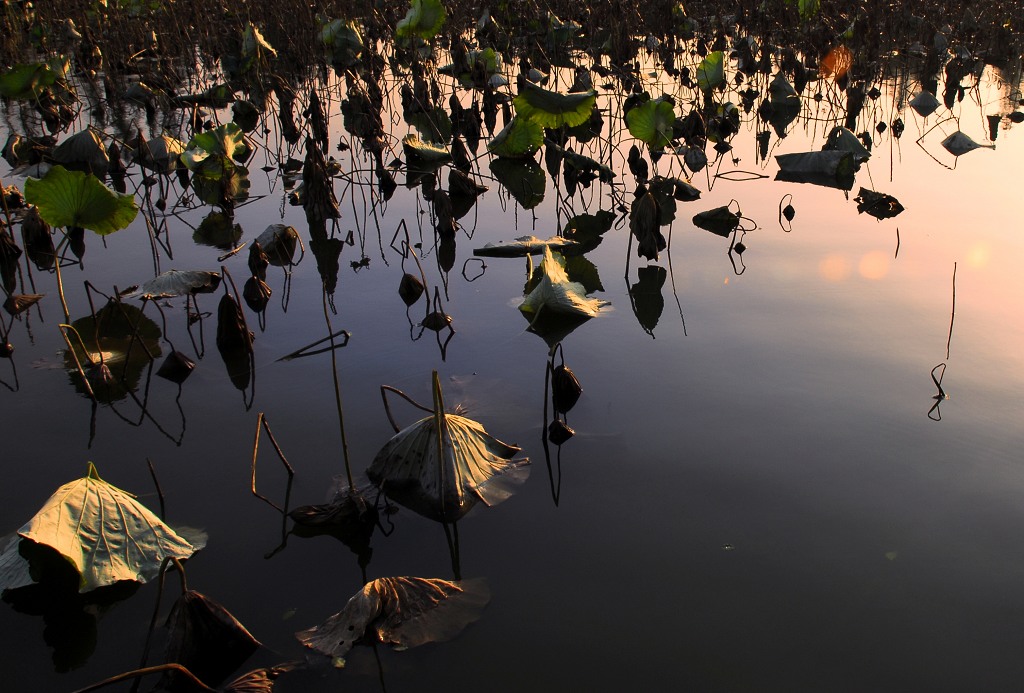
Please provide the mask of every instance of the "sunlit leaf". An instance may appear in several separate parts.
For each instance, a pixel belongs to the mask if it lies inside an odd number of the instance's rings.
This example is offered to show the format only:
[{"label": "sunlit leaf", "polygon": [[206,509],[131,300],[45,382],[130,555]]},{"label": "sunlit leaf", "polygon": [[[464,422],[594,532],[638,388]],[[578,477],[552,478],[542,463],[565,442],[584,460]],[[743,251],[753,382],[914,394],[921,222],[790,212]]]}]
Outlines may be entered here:
[{"label": "sunlit leaf", "polygon": [[580,283],[571,281],[565,268],[565,261],[561,255],[552,253],[549,248],[545,248],[544,255],[539,267],[540,280],[518,308],[529,317],[547,311],[576,314],[592,318],[597,315],[601,307],[608,305],[607,301],[587,297],[585,287]]},{"label": "sunlit leaf", "polygon": [[487,149],[498,157],[521,157],[533,155],[544,142],[544,135],[543,128],[540,123],[517,115],[487,144]]},{"label": "sunlit leaf", "polygon": [[851,50],[845,46],[841,45],[832,49],[819,63],[819,74],[823,77],[827,78],[840,79],[847,73],[852,66],[854,56]]},{"label": "sunlit leaf", "polygon": [[135,290],[121,295],[122,298],[134,298],[138,297],[150,299],[180,296],[201,293],[211,293],[219,286],[221,278],[218,273],[207,271],[189,271],[169,270],[146,282]]},{"label": "sunlit leaf", "polygon": [[558,236],[554,236],[545,240],[532,235],[518,238],[513,241],[506,241],[495,244],[489,243],[482,247],[473,249],[474,256],[507,258],[541,254],[547,249],[563,252],[568,248],[573,249],[579,247],[579,242]]},{"label": "sunlit leaf", "polygon": [[138,210],[133,195],[121,195],[107,188],[96,176],[76,171],[69,171],[61,166],[55,166],[41,179],[27,178],[25,185],[25,197],[28,202],[37,206],[40,216],[52,226],[88,228],[100,235],[106,235],[127,227],[136,217]]},{"label": "sunlit leaf", "polygon": [[724,52],[719,50],[709,53],[698,66],[696,70],[696,79],[698,87],[703,91],[709,91],[716,88],[725,82],[724,62]]},{"label": "sunlit leaf", "polygon": [[22,537],[55,549],[75,567],[81,576],[79,591],[85,592],[124,580],[146,582],[157,576],[162,561],[166,556],[186,560],[196,549],[129,494],[101,480],[91,462],[86,477],[63,485],[18,533]]},{"label": "sunlit leaf", "polygon": [[582,92],[564,93],[548,90],[526,81],[519,94],[513,101],[517,115],[536,122],[545,128],[575,127],[589,121],[596,100],[597,92],[592,90]]},{"label": "sunlit leaf", "polygon": [[397,23],[395,30],[396,38],[410,38],[417,37],[428,40],[434,37],[440,30],[446,20],[446,11],[440,0],[412,0],[410,8],[404,18]]},{"label": "sunlit leaf", "polygon": [[330,19],[321,22],[320,40],[327,50],[330,61],[333,65],[349,66],[356,62],[364,48],[363,39],[361,29],[356,20]]},{"label": "sunlit leaf", "polygon": [[455,637],[469,624],[477,620],[490,597],[486,583],[481,579],[454,581],[403,576],[377,579],[366,584],[362,590],[349,599],[343,610],[316,627],[296,633],[296,637],[306,646],[322,654],[335,658],[342,658],[356,642],[366,637],[374,637],[401,650],[431,642],[447,641]]}]

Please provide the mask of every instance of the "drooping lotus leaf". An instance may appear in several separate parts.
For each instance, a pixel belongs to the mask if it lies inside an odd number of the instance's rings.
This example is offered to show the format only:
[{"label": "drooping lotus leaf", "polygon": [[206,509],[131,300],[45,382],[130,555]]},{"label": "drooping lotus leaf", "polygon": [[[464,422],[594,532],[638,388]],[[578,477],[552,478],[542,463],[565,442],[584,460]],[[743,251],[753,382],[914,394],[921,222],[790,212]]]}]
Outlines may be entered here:
[{"label": "drooping lotus leaf", "polygon": [[453,581],[403,576],[377,579],[366,584],[361,591],[351,597],[343,609],[318,626],[296,633],[296,637],[308,648],[334,658],[343,657],[356,642],[370,635],[401,650],[431,642],[445,641],[454,638],[469,624],[477,620],[490,597],[489,590],[484,579]]},{"label": "drooping lotus leaf", "polygon": [[492,158],[489,166],[491,172],[500,183],[524,209],[532,209],[542,202],[544,198],[546,185],[546,177],[543,168],[531,159],[512,159],[500,158]]},{"label": "drooping lotus leaf", "polygon": [[258,29],[252,23],[248,23],[243,33],[240,57],[240,64],[243,72],[247,71],[268,61],[277,57],[277,52],[266,40]]},{"label": "drooping lotus leaf", "polygon": [[218,273],[207,271],[189,271],[169,270],[146,282],[130,293],[122,294],[122,298],[134,298],[139,297],[147,299],[165,298],[200,293],[211,293],[219,286],[221,278]]},{"label": "drooping lotus leaf", "polygon": [[417,37],[428,40],[434,37],[442,27],[446,19],[446,11],[440,0],[412,0],[410,8],[404,18],[397,23],[395,30],[396,38],[410,38]]},{"label": "drooping lotus leaf", "polygon": [[55,147],[51,154],[52,159],[57,163],[63,165],[69,169],[83,171],[101,177],[107,174],[110,162],[107,151],[98,132],[90,127],[68,137]]},{"label": "drooping lotus leaf", "polygon": [[626,114],[626,119],[629,131],[636,138],[644,142],[653,149],[661,149],[671,143],[673,135],[673,127],[676,117],[672,104],[668,100],[658,99],[651,99],[629,110]]},{"label": "drooping lotus leaf", "polygon": [[629,222],[632,235],[637,239],[637,252],[639,257],[643,257],[649,260],[657,260],[659,253],[667,247],[667,242],[660,229],[661,221],[660,217],[661,211],[654,192],[648,191],[636,198],[630,208]]},{"label": "drooping lotus leaf", "polygon": [[446,147],[423,141],[415,134],[408,134],[402,141],[404,153],[410,168],[419,170],[439,166],[451,160],[451,154]]},{"label": "drooping lotus leaf", "polygon": [[179,165],[179,158],[186,148],[185,142],[167,135],[161,135],[149,140],[142,137],[141,133],[130,144],[135,151],[134,155],[137,163],[143,168],[158,173],[169,174],[174,172]]},{"label": "drooping lotus leaf", "polygon": [[544,134],[542,125],[534,120],[529,120],[517,114],[487,145],[487,150],[499,157],[530,157],[537,151],[544,142]]},{"label": "drooping lotus leaf", "polygon": [[549,247],[544,249],[544,256],[538,269],[542,277],[518,309],[528,317],[533,317],[543,312],[571,313],[589,318],[597,315],[600,308],[609,304],[605,300],[587,297],[585,287],[579,282],[571,282],[565,268],[565,261],[561,255],[552,253]]},{"label": "drooping lotus leaf", "polygon": [[698,87],[703,91],[709,91],[716,88],[725,82],[724,63],[724,52],[719,50],[709,53],[698,66],[696,70],[696,79]]},{"label": "drooping lotus leaf", "polygon": [[[187,590],[177,599],[168,616],[166,624],[169,632],[166,648],[166,661],[181,664],[203,682],[211,686],[217,685],[236,669],[259,648],[260,644],[230,612],[217,602],[194,590]],[[172,673],[168,678],[175,678]]]},{"label": "drooping lotus leaf", "polygon": [[880,220],[895,217],[905,209],[894,196],[874,191],[861,187],[856,198],[859,213],[866,213]]},{"label": "drooping lotus leaf", "polygon": [[985,148],[996,149],[994,144],[985,145],[978,143],[961,131],[957,131],[943,140],[941,144],[948,151],[955,156],[960,156],[971,151],[981,148]]},{"label": "drooping lotus leaf", "polygon": [[93,463],[89,463],[87,475],[58,489],[40,510],[18,533],[21,537],[53,548],[72,564],[81,575],[79,592],[86,592],[121,581],[147,582],[157,576],[162,560],[167,557],[188,559],[197,549],[157,517],[131,495],[101,480]]},{"label": "drooping lotus leaf", "polygon": [[740,217],[727,206],[721,206],[694,215],[692,220],[694,225],[717,235],[728,238],[729,236],[739,225]]},{"label": "drooping lotus leaf", "polygon": [[482,247],[473,250],[473,256],[508,258],[542,254],[547,249],[562,251],[568,248],[575,248],[580,245],[577,241],[557,236],[544,240],[531,235],[518,238],[513,241],[501,242],[497,244],[489,243]]},{"label": "drooping lotus leaf", "polygon": [[852,154],[844,150],[826,150],[778,155],[775,157],[780,169],[776,176],[777,180],[814,184],[848,190],[852,189],[857,165]]},{"label": "drooping lotus leaf", "polygon": [[415,127],[424,140],[441,145],[451,142],[453,130],[451,118],[445,110],[440,108],[433,108],[406,114],[406,122]]},{"label": "drooping lotus leaf", "polygon": [[846,128],[841,126],[836,126],[830,133],[822,150],[846,151],[850,152],[854,159],[855,163],[859,164],[869,159],[871,154],[860,140],[853,132]]},{"label": "drooping lotus leaf", "polygon": [[96,176],[77,171],[69,171],[61,166],[54,166],[42,179],[28,178],[25,184],[25,198],[30,203],[36,205],[43,220],[53,226],[88,228],[100,235],[106,235],[127,227],[136,217],[138,210],[133,195],[121,195],[109,189]]},{"label": "drooping lotus leaf", "polygon": [[[129,390],[135,390],[143,371],[153,360],[161,355],[160,339],[161,331],[158,325],[134,305],[111,301],[96,312],[95,317],[90,315],[73,322],[72,326],[81,338],[85,348],[76,339],[72,339],[73,353],[86,372],[92,391],[99,401],[107,403],[125,398]],[[89,394],[79,374],[71,351],[65,351],[64,361],[76,390],[84,394]]]},{"label": "drooping lotus leaf", "polygon": [[569,93],[564,93],[548,90],[529,82],[525,82],[522,89],[513,101],[517,115],[538,123],[545,128],[575,127],[588,121],[596,102],[597,92],[593,90]]},{"label": "drooping lotus leaf", "polygon": [[925,90],[921,90],[910,102],[910,106],[922,117],[926,117],[938,109],[940,103],[934,94]]},{"label": "drooping lotus leaf", "polygon": [[465,515],[478,501],[492,507],[507,499],[529,474],[528,458],[513,459],[521,448],[508,445],[489,435],[479,423],[465,417],[445,412],[437,371],[433,375],[434,413],[396,433],[377,454],[366,475],[392,499],[427,517],[443,521],[455,521]]},{"label": "drooping lotus leaf", "polygon": [[69,60],[56,58],[51,61],[25,64],[18,64],[0,76],[0,96],[15,100],[35,100],[39,98],[43,91],[52,86],[60,79],[64,78],[70,66]]},{"label": "drooping lotus leaf", "polygon": [[270,264],[276,266],[284,266],[292,264],[296,248],[300,241],[299,234],[294,227],[282,224],[271,224],[256,240],[266,254]]},{"label": "drooping lotus leaf", "polygon": [[327,50],[330,61],[335,65],[347,66],[353,64],[359,57],[364,49],[364,45],[360,27],[355,20],[327,19],[321,23],[320,39]]}]

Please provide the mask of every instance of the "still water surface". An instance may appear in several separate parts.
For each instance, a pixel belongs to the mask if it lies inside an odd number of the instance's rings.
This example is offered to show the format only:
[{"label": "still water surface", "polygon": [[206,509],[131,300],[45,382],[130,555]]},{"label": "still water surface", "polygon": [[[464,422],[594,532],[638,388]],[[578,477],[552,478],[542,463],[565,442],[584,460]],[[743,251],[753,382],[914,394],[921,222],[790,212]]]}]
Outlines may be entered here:
[{"label": "still water surface", "polygon": [[[529,481],[506,504],[475,510],[458,525],[462,575],[487,578],[493,597],[482,618],[455,640],[402,652],[356,647],[341,672],[324,662],[281,679],[281,691],[461,691],[586,690],[803,691],[1015,690],[1024,676],[1024,541],[1019,530],[1024,521],[1024,284],[1019,171],[1024,152],[1020,127],[1001,129],[996,149],[969,152],[948,171],[913,142],[940,118],[923,120],[907,108],[903,140],[882,136],[855,184],[893,194],[907,210],[896,218],[876,222],[840,190],[772,181],[776,166],[756,162],[753,127],[745,126],[733,143],[740,168],[769,176],[745,183],[694,175],[702,199],[680,205],[668,252],[656,264],[672,270],[653,340],[632,315],[628,290],[647,261],[627,256],[628,226],[618,225],[588,257],[597,265],[610,308],[563,340],[564,355],[585,389],[567,421],[578,433],[546,462],[542,434],[547,347],[515,309],[523,295],[524,260],[487,259],[484,277],[469,283],[459,272],[474,247],[531,233],[544,238],[558,231],[558,213],[550,179],[546,201],[532,212],[519,208],[494,182],[464,224],[445,302],[456,331],[443,360],[431,332],[413,342],[398,287],[401,259],[387,244],[399,221],[424,224],[424,267],[432,285],[440,279],[421,193],[401,188],[379,215],[381,242],[359,195],[342,197],[340,231],[363,237],[370,266],[353,271],[359,247],[344,249],[332,324],[353,337],[337,354],[350,453],[360,473],[391,434],[377,388],[387,383],[429,403],[430,370],[439,370],[449,405],[461,402],[495,437],[520,445],[533,462]],[[257,412],[264,412],[296,472],[292,504],[323,502],[343,468],[329,357],[274,360],[325,335],[320,278],[309,250],[293,273],[286,311],[284,271],[270,267],[271,302],[256,340],[255,400],[250,409],[226,376],[207,323],[207,353],[175,402],[177,386],[153,377],[144,421],[130,399],[98,410],[90,446],[90,401],[76,394],[63,365],[54,277],[34,274],[43,309],[13,327],[19,391],[0,391],[5,424],[0,526],[16,531],[62,483],[81,476],[92,459],[105,479],[157,506],[146,458],[157,468],[170,522],[205,528],[210,545],[188,562],[189,585],[223,603],[266,646],[247,667],[305,658],[293,634],[337,612],[364,581],[356,556],[334,538],[290,538],[284,550],[265,558],[281,541],[281,517],[249,494],[249,462]],[[86,616],[61,647],[61,626],[3,604],[0,610],[0,650],[13,690],[70,690],[136,666],[156,595],[148,584],[92,621]],[[366,576],[452,577],[452,562],[442,526],[401,508],[374,537]],[[141,220],[103,242],[90,236],[83,270],[69,268],[64,277],[73,320],[89,312],[81,280],[106,289],[140,283],[154,275],[150,246]],[[247,242],[275,222],[294,225],[308,241],[302,209],[282,204],[282,184],[251,166],[254,189],[267,197],[236,210]],[[690,215],[734,200],[758,227],[747,235],[742,276],[728,262],[729,241],[693,227]],[[174,260],[161,257],[161,269],[218,269],[217,249],[193,244],[186,224],[171,219]],[[955,108],[963,131],[985,143],[982,113],[999,112],[999,93],[988,86]],[[822,132],[798,121],[772,154],[820,149]],[[285,478],[265,445],[259,463],[261,491],[282,498]],[[179,349],[189,346],[180,299],[173,299],[167,326]],[[576,212],[610,207],[598,182],[574,198]],[[779,200],[790,193],[797,213],[788,234],[777,223]],[[937,418],[929,371],[947,363]],[[245,273],[245,251],[225,262],[239,284]],[[332,142],[344,134],[334,101]],[[397,404],[400,423],[419,415]],[[207,208],[181,213],[195,225]],[[216,297],[200,297],[202,308],[213,311]],[[954,264],[956,303],[950,338]],[[624,168],[616,181],[634,185]]]}]

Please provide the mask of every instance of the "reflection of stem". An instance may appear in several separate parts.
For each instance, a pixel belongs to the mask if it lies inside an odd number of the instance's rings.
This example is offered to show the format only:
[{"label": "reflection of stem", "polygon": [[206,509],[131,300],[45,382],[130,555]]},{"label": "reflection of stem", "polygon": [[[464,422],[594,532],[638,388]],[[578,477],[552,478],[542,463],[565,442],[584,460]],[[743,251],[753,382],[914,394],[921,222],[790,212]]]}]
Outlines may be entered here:
[{"label": "reflection of stem", "polygon": [[116,675],[105,680],[74,691],[73,693],[88,693],[133,678],[137,680],[144,676],[155,673],[172,671],[183,677],[199,690],[204,692],[217,693],[217,690],[206,685],[185,667],[177,663],[168,663],[150,667],[146,667]]},{"label": "reflection of stem", "polygon": [[261,412],[258,416],[253,448],[251,467],[251,490],[252,494],[283,514],[287,513],[287,508],[282,508],[268,498],[257,491],[256,478],[258,447],[262,428],[266,433],[279,457],[287,471],[289,480],[289,493],[292,479],[294,475],[294,469],[287,460],[273,435],[265,415]]},{"label": "reflection of stem", "polygon": [[165,506],[165,499],[152,461],[147,457],[146,459],[149,470],[157,491],[160,508],[160,519],[166,521]]},{"label": "reflection of stem", "polygon": [[58,327],[63,337],[74,362],[77,370],[91,399],[96,402],[96,397],[75,350],[67,334],[66,330],[73,331],[79,342],[84,355],[90,361],[90,366],[93,365],[92,360],[81,336],[75,328],[68,324],[60,324]]},{"label": "reflection of stem", "polygon": [[333,330],[328,309],[326,288],[322,293],[323,299],[323,311],[329,334],[333,382],[342,446],[343,457],[347,479],[350,489],[355,489],[351,468],[345,428],[340,388],[338,377],[337,364]]},{"label": "reflection of stem", "polygon": [[957,264],[955,261],[952,279],[952,295],[951,318],[947,341],[946,358],[949,359],[951,338],[952,337],[953,323],[955,315],[956,282],[956,270]]}]

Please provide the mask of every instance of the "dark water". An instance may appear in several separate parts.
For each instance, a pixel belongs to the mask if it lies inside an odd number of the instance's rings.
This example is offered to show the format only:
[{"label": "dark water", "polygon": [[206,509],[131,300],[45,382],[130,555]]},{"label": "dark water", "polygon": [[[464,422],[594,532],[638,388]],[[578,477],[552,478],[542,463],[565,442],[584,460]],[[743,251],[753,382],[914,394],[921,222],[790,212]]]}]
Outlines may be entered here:
[{"label": "dark water", "polygon": [[[483,277],[467,282],[479,269],[471,249],[530,233],[548,238],[571,213],[613,208],[608,187],[595,183],[570,198],[548,178],[545,201],[531,212],[518,207],[495,182],[462,224],[444,303],[456,330],[443,359],[431,331],[416,341],[397,291],[402,259],[388,244],[402,219],[422,246],[428,282],[441,285],[428,206],[419,191],[400,188],[392,200],[372,210],[369,190],[335,181],[343,215],[336,233],[355,237],[343,252],[331,324],[352,334],[337,356],[349,452],[358,476],[392,434],[378,392],[387,383],[429,403],[431,370],[439,370],[448,405],[460,403],[497,438],[520,445],[533,462],[530,478],[515,496],[496,508],[478,508],[457,525],[461,575],[487,578],[493,596],[482,617],[453,641],[399,652],[359,646],[336,671],[324,657],[280,680],[279,691],[752,690],[1015,690],[1021,680],[1024,556],[1021,526],[1024,317],[1019,193],[1020,127],[1003,120],[996,145],[953,159],[937,143],[957,128],[945,110],[922,120],[890,88],[862,115],[858,132],[900,113],[908,127],[901,140],[882,134],[855,185],[893,194],[907,210],[896,218],[876,222],[840,190],[774,181],[775,163],[757,161],[751,113],[718,171],[754,171],[768,178],[742,182],[694,174],[701,200],[682,204],[658,265],[672,272],[660,291],[665,304],[651,336],[636,321],[628,294],[641,266],[622,220],[587,257],[597,265],[610,307],[563,340],[563,354],[585,389],[567,421],[578,434],[546,459],[542,443],[548,347],[520,315],[525,260],[487,258]],[[91,459],[105,479],[158,507],[146,459],[157,469],[169,523],[205,528],[210,544],[187,563],[190,586],[223,603],[266,646],[240,670],[308,657],[292,635],[338,611],[365,580],[356,556],[332,537],[292,538],[280,552],[281,517],[249,493],[249,465],[258,412],[264,412],[296,473],[291,504],[324,502],[344,468],[329,356],[275,360],[325,335],[321,279],[308,249],[287,287],[282,268],[269,268],[273,296],[255,340],[255,391],[238,392],[214,348],[214,320],[206,322],[206,355],[182,388],[152,377],[145,418],[131,398],[97,408],[76,392],[64,364],[55,278],[33,271],[41,306],[11,326],[19,391],[3,390],[4,472],[0,525],[16,532],[61,484],[83,475]],[[9,690],[71,690],[137,666],[156,596],[153,584],[106,609],[90,607],[71,620],[0,607],[0,637]],[[453,578],[453,561],[442,525],[400,508],[374,536],[365,578],[404,575]],[[106,291],[148,280],[155,272],[142,218],[104,241],[89,234],[84,266],[63,269],[72,320],[89,313],[83,279]],[[309,243],[303,210],[283,204],[283,184],[250,163],[257,200],[235,211],[248,242],[271,223],[292,224]],[[961,130],[987,144],[984,115],[1007,112],[1021,82],[988,69],[981,86],[953,109]],[[160,269],[218,269],[220,250],[193,244],[191,230],[211,208],[200,205],[168,218],[174,256],[160,252]],[[739,276],[727,256],[730,241],[692,226],[691,215],[734,200],[752,223]],[[817,150],[839,115],[805,98],[804,114],[772,154]],[[627,193],[635,186],[623,162],[633,139],[617,125],[586,153],[610,161]],[[284,498],[285,474],[264,440],[259,463],[259,490],[276,500]],[[191,354],[181,299],[169,301],[167,329],[176,347]],[[332,143],[344,136],[334,82],[327,87]],[[787,234],[776,221],[786,193],[798,212]],[[341,153],[341,167],[367,179],[367,159]],[[246,274],[244,251],[224,262],[239,284]],[[938,410],[929,371],[946,363]],[[682,176],[681,163],[666,155],[656,172]],[[409,406],[394,405],[400,423],[419,417]],[[411,129],[396,116],[395,143]],[[215,311],[217,297],[202,296],[201,308]],[[615,111],[618,103],[603,94],[597,104]],[[0,374],[13,387],[11,365],[4,362]]]}]

